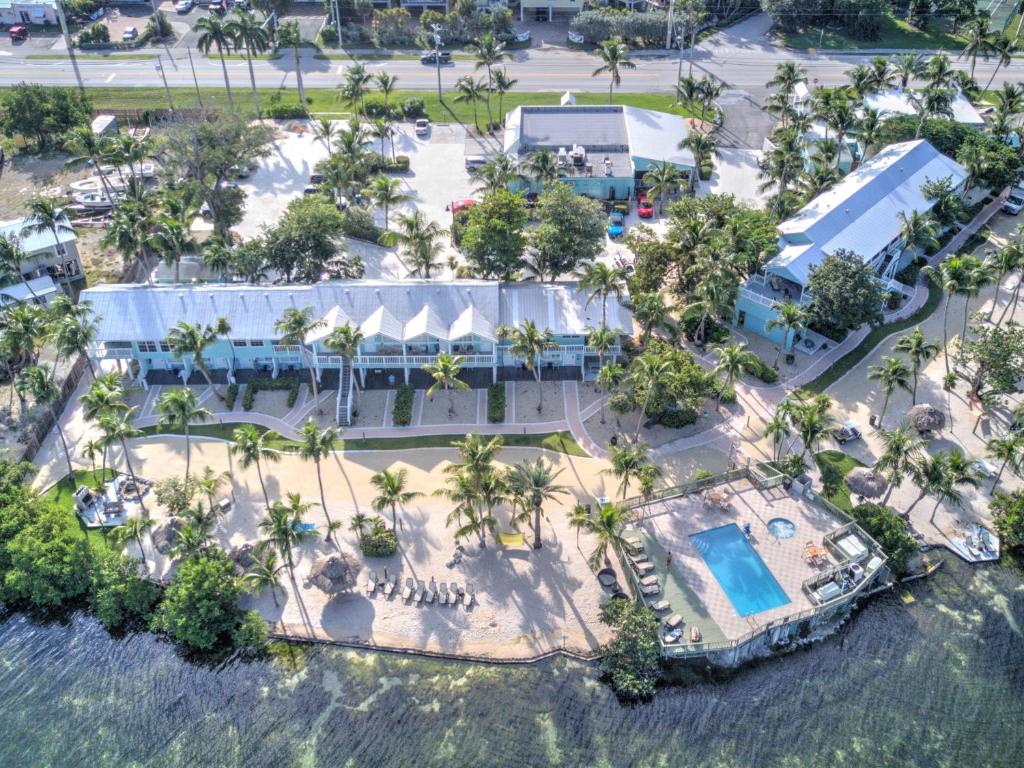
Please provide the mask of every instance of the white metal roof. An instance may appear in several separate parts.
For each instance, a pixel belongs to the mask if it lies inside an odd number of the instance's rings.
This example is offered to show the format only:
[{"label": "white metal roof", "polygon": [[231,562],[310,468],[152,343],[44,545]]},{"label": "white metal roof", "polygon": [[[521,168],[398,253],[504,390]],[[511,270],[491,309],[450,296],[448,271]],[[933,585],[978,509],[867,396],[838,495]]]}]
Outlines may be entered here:
[{"label": "white metal roof", "polygon": [[495,328],[488,318],[484,316],[482,312],[474,306],[469,306],[463,312],[451,325],[448,338],[452,340],[466,338],[473,336],[492,341],[496,341]]},{"label": "white metal roof", "polygon": [[58,291],[57,285],[48,274],[28,280],[29,288],[21,280],[0,288],[0,304],[17,303],[33,300],[33,293],[38,297],[44,297]]},{"label": "white metal roof", "polygon": [[793,217],[779,225],[781,236],[778,255],[767,263],[766,270],[777,272],[802,285],[806,285],[810,269],[827,255],[841,249],[849,250],[870,259],[900,235],[899,213],[926,212],[934,204],[922,194],[921,187],[927,181],[951,177],[954,185],[959,186],[968,176],[967,171],[955,161],[940,153],[928,141],[920,140],[890,145],[831,188],[812,200]]},{"label": "white metal roof", "polygon": [[[600,327],[602,320],[602,303],[599,296],[587,304],[588,294],[575,289],[575,284],[555,283],[521,283],[501,285],[501,307],[503,323],[509,326],[517,326],[530,319],[539,327],[550,329],[554,334],[583,335],[593,328]],[[607,304],[607,324],[610,329],[624,333],[632,333],[632,322],[630,313],[611,296]]]},{"label": "white metal roof", "polygon": [[[881,116],[914,115],[918,114],[911,101],[909,92],[899,88],[895,88],[866,95],[863,102],[864,106],[877,110]],[[985,123],[984,119],[971,103],[959,90],[952,100],[953,121],[976,127],[983,127]]]},{"label": "white metal roof", "polygon": [[688,137],[689,131],[684,117],[662,112],[627,106],[623,108],[631,156],[654,161],[694,167],[694,157],[689,149],[679,148],[679,144]]},{"label": "white metal roof", "polygon": [[[29,225],[29,219],[25,218],[0,221],[0,234],[9,240],[18,243],[23,251],[30,256],[44,250],[52,249],[55,243],[53,235],[49,230],[38,232],[28,232],[23,230]],[[58,228],[58,242],[65,243],[73,242],[77,239],[74,231],[62,231]]]}]

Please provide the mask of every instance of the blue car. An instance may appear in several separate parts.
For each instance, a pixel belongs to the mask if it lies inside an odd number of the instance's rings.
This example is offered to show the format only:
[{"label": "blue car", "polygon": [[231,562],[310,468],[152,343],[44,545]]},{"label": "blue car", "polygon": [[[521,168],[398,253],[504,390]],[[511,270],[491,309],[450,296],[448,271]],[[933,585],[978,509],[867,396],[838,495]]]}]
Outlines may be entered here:
[{"label": "blue car", "polygon": [[611,214],[608,219],[608,236],[613,239],[622,237],[624,230],[624,218],[623,214],[617,212]]}]

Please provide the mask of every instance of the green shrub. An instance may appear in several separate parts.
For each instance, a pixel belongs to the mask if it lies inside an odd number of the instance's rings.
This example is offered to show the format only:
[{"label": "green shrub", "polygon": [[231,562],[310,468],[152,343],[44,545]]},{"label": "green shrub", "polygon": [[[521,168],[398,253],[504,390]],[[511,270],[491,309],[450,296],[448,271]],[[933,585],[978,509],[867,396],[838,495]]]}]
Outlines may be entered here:
[{"label": "green shrub", "polygon": [[426,112],[424,100],[418,97],[413,97],[405,100],[402,104],[402,114],[405,119],[410,120],[426,117]]},{"label": "green shrub", "polygon": [[365,208],[351,207],[342,214],[342,230],[346,236],[374,243],[378,243],[384,230],[376,225],[371,214]]},{"label": "green shrub", "polygon": [[697,410],[687,405],[685,405],[677,409],[666,410],[660,417],[660,423],[666,427],[675,429],[684,427],[693,424],[698,420],[699,414]]},{"label": "green shrub", "polygon": [[303,119],[309,116],[305,107],[300,104],[291,104],[277,103],[275,104],[270,104],[263,109],[264,117],[271,119]]},{"label": "green shrub", "polygon": [[108,552],[101,555],[94,573],[90,606],[97,619],[110,631],[127,625],[145,625],[149,623],[153,609],[160,597],[161,589],[157,584],[140,577],[139,561],[133,558]]},{"label": "green shrub", "polygon": [[276,379],[268,377],[257,377],[247,384],[243,395],[242,408],[247,411],[252,410],[255,396],[259,391],[277,391],[288,390],[286,403],[289,408],[293,407],[298,397],[300,381],[297,377],[280,377]]},{"label": "green shrub", "polygon": [[392,555],[397,549],[398,543],[396,534],[379,519],[372,526],[370,531],[360,536],[360,548],[363,554],[370,557],[386,557]]},{"label": "green shrub", "polygon": [[[725,343],[730,340],[730,335],[727,326],[716,321],[709,317],[705,322],[705,344],[716,344]],[[700,318],[692,316],[686,319],[681,323],[681,327],[687,339],[693,341],[700,323]]]},{"label": "green shrub", "polygon": [[363,110],[367,117],[374,118],[386,118],[397,122],[403,118],[403,113],[400,105],[390,103],[385,105],[383,99],[379,97],[369,97],[364,101]]},{"label": "green shrub", "polygon": [[721,393],[717,396],[721,404],[734,404],[737,400],[737,395],[736,391],[732,386],[728,387],[720,384],[718,390]]},{"label": "green shrub", "polygon": [[393,405],[392,418],[393,425],[398,426],[407,426],[411,423],[414,392],[413,386],[408,385],[398,387]]},{"label": "green shrub", "polygon": [[756,378],[765,383],[773,384],[778,381],[779,375],[777,370],[758,358],[749,368],[749,373]]},{"label": "green shrub", "polygon": [[173,639],[195,650],[211,650],[236,629],[242,617],[237,602],[243,592],[234,571],[234,565],[223,551],[215,549],[205,555],[187,559],[180,565],[165,593],[165,597],[155,614],[152,623],[153,630],[166,632]]},{"label": "green shrub", "polygon": [[639,701],[651,698],[661,677],[660,660],[660,645],[658,640],[659,622],[651,610],[630,600],[614,599],[601,606],[600,621],[613,628],[617,636],[603,650],[601,661],[602,669],[612,688],[620,698],[629,701]]},{"label": "green shrub", "polygon": [[398,155],[393,161],[391,160],[386,161],[383,170],[387,173],[404,173],[409,171],[410,165],[410,160],[408,156],[404,155]]},{"label": "green shrub", "polygon": [[228,385],[225,397],[225,405],[228,410],[232,410],[238,396],[239,386],[236,382]]},{"label": "green shrub", "polygon": [[501,423],[505,421],[506,409],[506,402],[505,387],[504,383],[498,383],[490,386],[487,392],[487,403],[488,421],[492,423]]},{"label": "green shrub", "polygon": [[265,652],[269,639],[267,626],[257,610],[249,610],[244,613],[238,625],[232,632],[233,645],[237,649],[253,655],[259,655]]},{"label": "green shrub", "polygon": [[714,473],[707,469],[700,469],[695,471],[691,478],[691,481],[694,482],[713,477]]},{"label": "green shrub", "polygon": [[100,23],[95,23],[79,32],[78,41],[79,45],[84,44],[93,44],[108,43],[110,40],[109,28],[104,24]]},{"label": "green shrub", "polygon": [[889,508],[873,503],[865,503],[855,506],[851,511],[851,515],[881,547],[888,557],[890,569],[896,574],[904,572],[909,559],[919,548],[918,543],[908,532],[905,522]]},{"label": "green shrub", "polygon": [[320,42],[325,45],[329,46],[333,46],[337,44],[339,39],[336,29],[332,26],[325,26],[320,32]]}]

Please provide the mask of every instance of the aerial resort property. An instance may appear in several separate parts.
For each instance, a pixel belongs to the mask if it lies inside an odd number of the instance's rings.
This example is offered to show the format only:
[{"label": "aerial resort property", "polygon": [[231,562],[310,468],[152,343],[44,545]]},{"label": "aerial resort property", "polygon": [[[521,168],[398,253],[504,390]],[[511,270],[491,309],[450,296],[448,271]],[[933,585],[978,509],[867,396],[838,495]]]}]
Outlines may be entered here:
[{"label": "aerial resort property", "polygon": [[[756,99],[686,63],[686,36],[677,28],[678,57],[630,60],[628,48],[646,32],[592,40],[594,24],[621,25],[640,10],[573,9],[571,61],[594,56],[601,94],[515,91],[504,67],[535,78],[505,47],[531,44],[502,3],[429,14],[418,1],[380,10],[364,37],[344,25],[346,44],[401,50],[412,6],[428,20],[415,37],[433,45],[418,62],[402,53],[371,72],[354,58],[310,74],[309,93],[267,92],[268,60],[302,69],[302,24],[233,9],[222,39],[216,9],[196,30],[222,65],[194,81],[205,106],[173,107],[183,90],[161,82],[159,103],[124,110],[74,91],[19,85],[0,91],[0,126],[11,134],[0,200],[0,603],[18,609],[85,607],[109,630],[150,629],[204,659],[285,658],[299,642],[493,663],[577,662],[628,701],[648,700],[667,681],[788,653],[813,642],[844,653],[835,633],[860,611],[912,611],[914,582],[948,563],[993,563],[1024,543],[1024,254],[1023,88],[1008,81],[984,88],[946,56],[869,60],[822,83],[793,59],[771,68]],[[251,80],[214,97],[202,79],[239,76],[222,55],[246,56]],[[81,27],[89,51],[132,16],[121,11]],[[286,57],[253,42],[280,31]],[[521,3],[549,18],[572,3]],[[316,33],[325,49],[339,41],[330,18]],[[179,3],[173,31],[192,22],[193,4]],[[465,41],[441,41],[441,27],[465,30]],[[639,91],[668,77],[673,93]],[[657,11],[659,40],[674,12]],[[402,67],[407,92],[383,65]],[[159,13],[144,37],[161,39]]]}]

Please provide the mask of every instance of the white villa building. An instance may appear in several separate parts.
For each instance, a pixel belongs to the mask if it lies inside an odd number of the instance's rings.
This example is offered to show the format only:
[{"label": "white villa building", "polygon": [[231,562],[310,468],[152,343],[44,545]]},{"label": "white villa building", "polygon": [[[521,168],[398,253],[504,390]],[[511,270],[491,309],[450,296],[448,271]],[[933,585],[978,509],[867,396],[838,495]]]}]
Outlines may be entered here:
[{"label": "white villa building", "polygon": [[0,286],[0,305],[31,301],[45,304],[61,291],[60,283],[81,280],[84,276],[78,251],[76,234],[69,228],[58,232],[56,241],[51,231],[33,232],[25,231],[29,220],[23,219],[0,221],[0,236],[18,245],[26,256],[21,266],[22,275],[28,280],[28,288],[22,280],[15,280]]},{"label": "white villa building", "polygon": [[962,190],[969,174],[960,164],[939,152],[924,139],[890,145],[806,205],[794,216],[779,225],[778,254],[764,265],[763,273],[750,277],[741,287],[734,318],[736,325],[762,335],[790,350],[793,346],[794,338],[784,338],[782,329],[766,330],[766,323],[776,316],[775,304],[790,301],[806,305],[811,299],[807,287],[811,270],[827,256],[841,250],[857,253],[892,290],[904,290],[894,277],[913,258],[901,237],[900,214],[929,211],[935,204],[922,193],[925,182],[950,178],[955,188]]},{"label": "white villa building", "polygon": [[[863,102],[864,107],[877,110],[882,118],[902,116],[917,116],[918,113],[913,104],[912,97],[913,92],[899,88],[894,88],[883,91],[865,95]],[[957,91],[953,97],[951,107],[954,121],[980,130],[986,128],[986,122],[979,112],[961,92]]]}]

